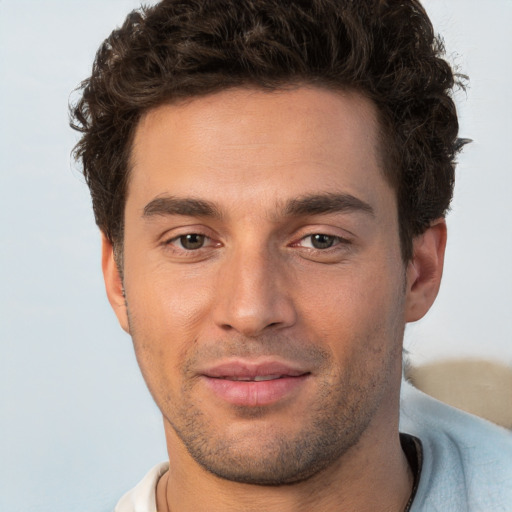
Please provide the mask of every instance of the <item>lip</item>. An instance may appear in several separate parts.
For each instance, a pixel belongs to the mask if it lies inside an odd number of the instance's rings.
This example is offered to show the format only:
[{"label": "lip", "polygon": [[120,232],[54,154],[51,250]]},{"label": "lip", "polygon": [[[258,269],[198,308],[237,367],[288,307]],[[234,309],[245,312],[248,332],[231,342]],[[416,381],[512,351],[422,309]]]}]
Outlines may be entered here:
[{"label": "lip", "polygon": [[233,405],[247,407],[258,407],[270,405],[285,399],[297,392],[310,376],[310,372],[294,365],[276,361],[249,361],[237,360],[218,364],[208,368],[201,372],[201,377],[207,387],[211,391],[219,398]]}]

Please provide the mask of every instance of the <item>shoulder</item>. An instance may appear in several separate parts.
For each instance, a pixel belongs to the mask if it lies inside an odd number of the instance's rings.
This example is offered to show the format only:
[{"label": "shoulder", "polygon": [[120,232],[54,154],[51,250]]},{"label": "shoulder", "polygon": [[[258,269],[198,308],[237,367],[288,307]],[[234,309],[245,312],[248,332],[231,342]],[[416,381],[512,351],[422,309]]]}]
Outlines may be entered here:
[{"label": "shoulder", "polygon": [[161,476],[167,471],[169,466],[168,462],[164,462],[159,464],[152,468],[136,486],[131,490],[124,494],[115,507],[114,512],[156,512],[156,485]]},{"label": "shoulder", "polygon": [[407,383],[403,383],[401,402],[400,431],[414,435],[421,440],[423,451],[423,462],[420,482],[412,511],[433,510],[467,511],[484,511],[488,512],[509,511],[512,500],[512,433],[503,428],[442,403],[426,395]]}]

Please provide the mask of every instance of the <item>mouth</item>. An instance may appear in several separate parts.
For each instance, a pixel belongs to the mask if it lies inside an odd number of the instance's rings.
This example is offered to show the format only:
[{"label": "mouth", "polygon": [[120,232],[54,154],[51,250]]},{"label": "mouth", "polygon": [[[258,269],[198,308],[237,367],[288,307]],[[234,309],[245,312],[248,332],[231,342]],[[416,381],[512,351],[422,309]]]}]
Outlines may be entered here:
[{"label": "mouth", "polygon": [[298,393],[310,376],[310,372],[292,365],[275,361],[250,362],[246,361],[230,361],[207,369],[202,374],[203,380],[209,390],[219,399],[233,405],[245,407],[258,407],[271,405],[292,397]]},{"label": "mouth", "polygon": [[213,378],[219,378],[227,380],[235,381],[248,382],[257,382],[273,380],[289,377],[288,375],[268,375],[264,376],[262,375],[252,377],[233,377],[230,376],[216,377]]}]

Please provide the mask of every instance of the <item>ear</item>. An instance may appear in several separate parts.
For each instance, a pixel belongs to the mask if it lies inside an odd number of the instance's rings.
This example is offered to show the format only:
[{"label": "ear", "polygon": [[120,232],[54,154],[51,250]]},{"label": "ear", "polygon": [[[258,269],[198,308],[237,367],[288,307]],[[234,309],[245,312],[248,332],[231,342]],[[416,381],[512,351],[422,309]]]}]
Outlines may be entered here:
[{"label": "ear", "polygon": [[129,334],[129,326],[127,310],[122,280],[114,257],[114,253],[112,244],[102,232],[102,268],[107,296],[110,303],[115,313],[122,328]]},{"label": "ear", "polygon": [[413,242],[413,256],[407,267],[407,281],[405,318],[406,322],[413,322],[423,317],[431,307],[438,293],[442,276],[447,235],[446,223],[444,217],[434,221],[424,233],[416,237]]}]

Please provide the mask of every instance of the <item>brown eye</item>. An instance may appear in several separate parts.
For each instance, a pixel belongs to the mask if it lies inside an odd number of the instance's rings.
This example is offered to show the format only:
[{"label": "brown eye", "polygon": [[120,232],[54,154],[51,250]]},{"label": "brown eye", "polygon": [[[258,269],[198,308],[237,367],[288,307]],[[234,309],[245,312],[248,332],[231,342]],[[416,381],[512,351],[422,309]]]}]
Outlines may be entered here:
[{"label": "brown eye", "polygon": [[322,234],[315,234],[311,236],[311,245],[316,249],[327,249],[333,246],[336,240],[336,237],[328,235]]},{"label": "brown eye", "polygon": [[197,234],[188,234],[179,237],[179,241],[182,247],[187,250],[195,250],[199,249],[203,247],[206,239],[205,235]]}]

